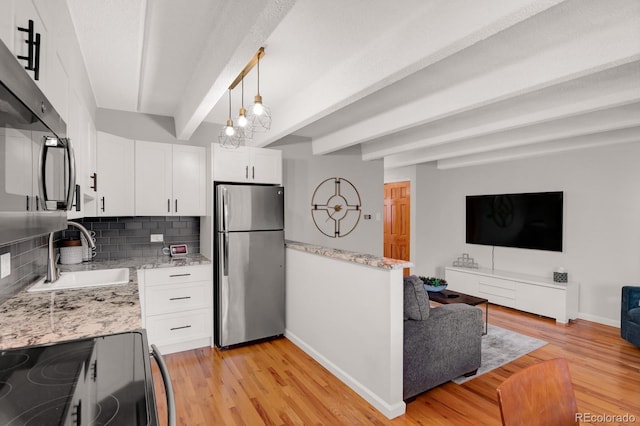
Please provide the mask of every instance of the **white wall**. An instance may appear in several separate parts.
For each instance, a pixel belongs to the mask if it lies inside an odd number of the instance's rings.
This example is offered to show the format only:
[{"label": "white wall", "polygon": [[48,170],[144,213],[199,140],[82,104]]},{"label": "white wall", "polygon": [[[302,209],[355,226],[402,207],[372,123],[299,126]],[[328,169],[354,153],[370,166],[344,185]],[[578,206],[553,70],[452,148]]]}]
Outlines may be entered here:
[{"label": "white wall", "polygon": [[122,137],[135,140],[141,140],[164,143],[179,143],[209,147],[212,142],[217,142],[218,133],[220,129],[219,125],[203,122],[194,133],[189,141],[178,140],[175,135],[175,125],[173,117],[132,112],[110,109],[98,108],[96,114],[96,129],[102,131]]},{"label": "white wall", "polygon": [[[291,240],[383,256],[383,195],[384,173],[382,161],[362,162],[359,148],[324,156],[312,156],[310,142],[299,142],[269,147],[283,150],[283,173],[284,185],[286,189],[285,202],[285,237]],[[333,177],[342,177],[354,184],[360,194],[362,205],[362,213],[359,224],[351,234],[340,238],[327,237],[316,228],[311,215],[311,199],[316,186],[324,180]],[[370,214],[372,219],[364,220],[364,214]]]},{"label": "white wall", "polygon": [[402,316],[403,302],[402,269],[383,269],[290,249],[286,249],[286,336],[390,419],[405,413],[405,405],[402,399],[403,391],[403,331]]},{"label": "white wall", "polygon": [[640,142],[523,160],[450,170],[437,170],[434,165],[421,165],[417,167],[417,183],[416,208],[419,216],[415,223],[417,244],[416,271],[422,275],[433,274],[444,276],[443,267],[448,265],[463,252],[467,252],[483,267],[491,267],[491,247],[465,244],[465,195],[476,194],[552,191],[564,191],[564,248],[563,253],[495,247],[495,268],[550,277],[555,267],[564,266],[568,271],[570,280],[580,282],[580,317],[586,319],[612,325],[619,325],[621,286],[640,282],[640,168],[637,163],[640,156]]}]

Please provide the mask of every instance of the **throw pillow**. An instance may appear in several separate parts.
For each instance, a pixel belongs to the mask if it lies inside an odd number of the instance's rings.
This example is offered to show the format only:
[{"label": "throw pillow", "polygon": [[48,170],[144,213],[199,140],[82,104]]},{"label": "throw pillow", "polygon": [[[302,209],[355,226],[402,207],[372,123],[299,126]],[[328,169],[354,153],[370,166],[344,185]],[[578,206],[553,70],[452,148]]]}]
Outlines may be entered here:
[{"label": "throw pillow", "polygon": [[415,320],[419,321],[428,319],[429,315],[429,300],[427,292],[424,288],[423,283],[415,274],[414,276],[404,277],[403,283],[404,289],[404,319]]}]

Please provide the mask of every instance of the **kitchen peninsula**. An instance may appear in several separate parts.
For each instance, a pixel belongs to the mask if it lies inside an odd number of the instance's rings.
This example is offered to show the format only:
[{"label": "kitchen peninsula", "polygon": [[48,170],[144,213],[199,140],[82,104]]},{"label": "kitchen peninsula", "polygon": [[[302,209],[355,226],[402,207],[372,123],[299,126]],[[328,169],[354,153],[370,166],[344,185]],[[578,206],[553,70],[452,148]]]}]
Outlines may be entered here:
[{"label": "kitchen peninsula", "polygon": [[143,269],[182,266],[210,263],[204,256],[194,255],[183,259],[172,259],[168,257],[135,258],[112,261],[98,261],[74,265],[60,265],[61,271],[78,271],[96,269],[129,268],[129,284],[97,287],[51,292],[28,293],[26,288],[0,305],[0,350],[32,345],[42,344],[142,329],[140,303],[138,290],[137,269]]},{"label": "kitchen peninsula", "polygon": [[391,419],[405,413],[405,404],[402,399],[403,371],[403,269],[414,266],[409,262],[320,246],[288,241],[286,245],[286,314],[287,322],[285,336],[326,368],[386,416]]}]

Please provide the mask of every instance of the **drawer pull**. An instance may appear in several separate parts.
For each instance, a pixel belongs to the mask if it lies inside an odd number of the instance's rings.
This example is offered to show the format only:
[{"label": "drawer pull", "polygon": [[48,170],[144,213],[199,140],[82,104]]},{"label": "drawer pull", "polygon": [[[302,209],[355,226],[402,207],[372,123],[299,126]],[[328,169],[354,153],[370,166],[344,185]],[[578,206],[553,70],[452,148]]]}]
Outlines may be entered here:
[{"label": "drawer pull", "polygon": [[171,331],[178,330],[182,329],[191,328],[191,325],[185,325],[187,326],[183,326],[170,328]]},{"label": "drawer pull", "polygon": [[189,276],[192,274],[188,273],[183,273],[185,274],[173,274],[169,276],[171,277],[178,277]]},{"label": "drawer pull", "polygon": [[175,297],[168,299],[172,301],[177,300],[182,300],[189,299],[192,297],[190,296],[186,296],[182,297]]}]

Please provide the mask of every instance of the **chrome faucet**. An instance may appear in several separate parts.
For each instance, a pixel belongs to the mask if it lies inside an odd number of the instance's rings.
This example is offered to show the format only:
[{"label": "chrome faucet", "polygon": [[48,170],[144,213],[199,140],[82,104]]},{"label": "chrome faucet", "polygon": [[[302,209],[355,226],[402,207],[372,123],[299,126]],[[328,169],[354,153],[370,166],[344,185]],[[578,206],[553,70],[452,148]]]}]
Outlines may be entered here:
[{"label": "chrome faucet", "polygon": [[[47,273],[47,277],[45,282],[55,282],[59,277],[59,270],[57,266],[57,261],[59,256],[60,255],[56,256],[54,246],[54,232],[49,233],[48,246],[48,256]],[[67,225],[73,226],[80,230],[80,231],[84,236],[91,249],[95,249],[95,245],[91,236],[88,230],[82,225],[78,223],[70,221],[67,221]]]}]

